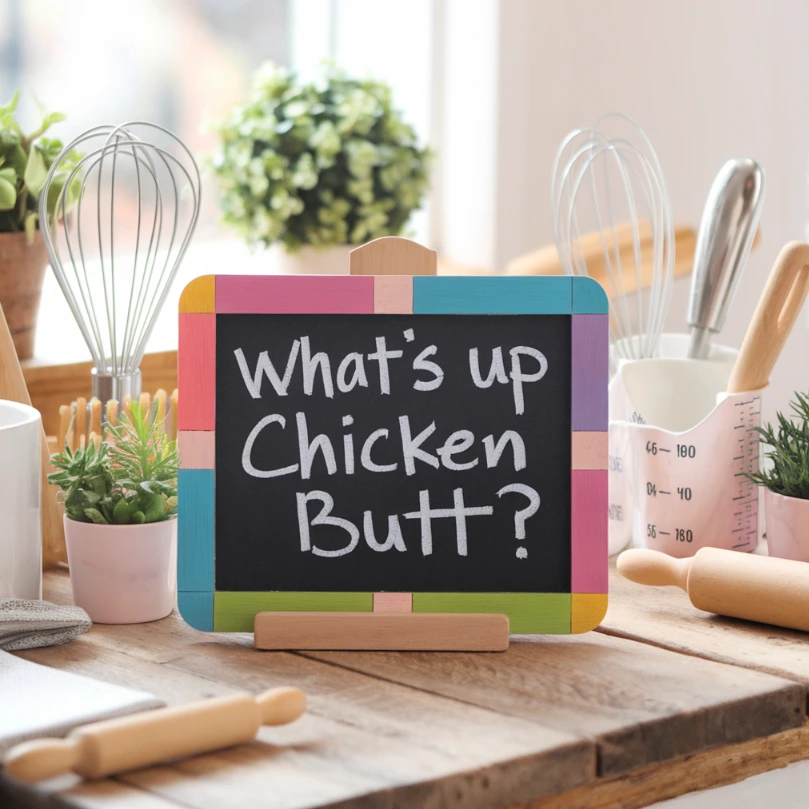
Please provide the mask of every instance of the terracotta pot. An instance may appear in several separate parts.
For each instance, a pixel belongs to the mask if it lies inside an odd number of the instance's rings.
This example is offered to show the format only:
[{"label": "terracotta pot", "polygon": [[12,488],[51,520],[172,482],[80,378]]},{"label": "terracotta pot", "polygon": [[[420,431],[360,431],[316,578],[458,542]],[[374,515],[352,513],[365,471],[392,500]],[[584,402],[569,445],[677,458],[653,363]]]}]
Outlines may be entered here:
[{"label": "terracotta pot", "polygon": [[349,273],[349,253],[358,245],[337,245],[319,249],[311,247],[303,247],[294,253],[290,253],[282,248],[278,248],[278,269],[280,274],[327,274],[344,275]]},{"label": "terracotta pot", "polygon": [[44,276],[48,265],[48,257],[41,234],[38,230],[33,244],[29,244],[25,232],[0,234],[0,304],[3,308],[19,360],[29,359],[33,354],[36,324]]},{"label": "terracotta pot", "polygon": [[141,525],[100,525],[69,520],[65,515],[64,525],[71,582],[75,603],[85,609],[94,622],[109,624],[127,624],[154,621],[169,615],[175,605],[176,585],[176,519]]},{"label": "terracotta pot", "polygon": [[786,559],[809,562],[809,500],[783,496],[765,488],[764,497],[766,520],[766,531],[769,551],[769,555]]}]

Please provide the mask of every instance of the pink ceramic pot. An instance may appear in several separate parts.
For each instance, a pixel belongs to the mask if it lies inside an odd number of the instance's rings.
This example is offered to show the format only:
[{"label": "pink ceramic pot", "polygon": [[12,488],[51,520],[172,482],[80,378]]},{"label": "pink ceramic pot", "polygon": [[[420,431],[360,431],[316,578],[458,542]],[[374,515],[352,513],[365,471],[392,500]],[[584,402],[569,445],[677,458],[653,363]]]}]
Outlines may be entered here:
[{"label": "pink ceramic pot", "polygon": [[154,621],[169,615],[175,604],[176,580],[176,519],[141,525],[100,525],[75,521],[64,517],[65,533],[71,581],[75,603],[85,609],[94,623],[124,624]]},{"label": "pink ceramic pot", "polygon": [[809,562],[809,500],[787,497],[765,489],[764,497],[766,520],[766,532],[770,556],[800,561]]}]

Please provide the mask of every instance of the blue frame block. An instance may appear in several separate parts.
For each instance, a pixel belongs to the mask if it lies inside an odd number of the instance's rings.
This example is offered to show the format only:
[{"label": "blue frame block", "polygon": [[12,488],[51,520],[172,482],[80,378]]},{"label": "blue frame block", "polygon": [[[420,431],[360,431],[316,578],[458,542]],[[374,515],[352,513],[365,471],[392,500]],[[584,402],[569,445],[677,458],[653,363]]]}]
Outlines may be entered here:
[{"label": "blue frame block", "polygon": [[575,275],[572,279],[573,314],[609,314],[609,302],[606,292],[598,282],[591,278]]},{"label": "blue frame block", "polygon": [[212,592],[214,587],[214,470],[179,469],[178,482],[178,591]]},{"label": "blue frame block", "polygon": [[203,592],[178,591],[178,609],[184,621],[197,630],[211,632],[214,628],[214,595],[213,591]]},{"label": "blue frame block", "polygon": [[540,279],[532,276],[477,277],[426,276],[416,276],[413,280],[413,314],[521,314],[570,315],[573,311],[572,277],[567,276],[545,276]]}]

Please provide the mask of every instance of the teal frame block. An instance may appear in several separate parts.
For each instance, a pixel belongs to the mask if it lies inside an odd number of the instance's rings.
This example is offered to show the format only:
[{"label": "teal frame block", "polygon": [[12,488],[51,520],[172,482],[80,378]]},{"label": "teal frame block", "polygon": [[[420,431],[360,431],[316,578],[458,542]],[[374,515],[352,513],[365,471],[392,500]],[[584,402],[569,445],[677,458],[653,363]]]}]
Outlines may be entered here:
[{"label": "teal frame block", "polygon": [[180,613],[185,621],[197,629],[208,631],[213,630],[214,552],[214,470],[180,469],[178,479],[178,605]]},{"label": "teal frame block", "polygon": [[569,276],[511,276],[463,277],[441,276],[416,276],[413,280],[413,314],[484,314],[499,315],[518,314],[571,315],[573,311],[573,278]]},{"label": "teal frame block", "polygon": [[209,632],[214,630],[214,592],[200,592],[178,591],[178,609],[184,621],[197,630]]},{"label": "teal frame block", "polygon": [[606,292],[598,282],[588,277],[580,276],[571,277],[572,283],[572,314],[609,314],[609,302]]}]

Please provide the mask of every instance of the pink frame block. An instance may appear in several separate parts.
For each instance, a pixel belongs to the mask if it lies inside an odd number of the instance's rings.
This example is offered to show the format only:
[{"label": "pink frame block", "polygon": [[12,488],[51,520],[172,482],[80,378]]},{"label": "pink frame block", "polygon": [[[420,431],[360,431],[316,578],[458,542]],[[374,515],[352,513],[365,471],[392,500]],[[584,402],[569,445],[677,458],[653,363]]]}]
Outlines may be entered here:
[{"label": "pink frame block", "polygon": [[373,612],[412,612],[413,598],[412,593],[407,593],[382,592],[373,594]]},{"label": "pink frame block", "polygon": [[182,398],[178,408],[177,430],[215,430],[215,394],[216,382],[215,359],[216,331],[216,314],[188,313],[180,313],[179,318],[178,386],[182,393]]},{"label": "pink frame block", "polygon": [[573,432],[571,441],[572,469],[589,470],[606,470],[608,466],[608,432],[585,432]]},{"label": "pink frame block", "polygon": [[608,555],[608,524],[605,518],[608,507],[608,472],[604,470],[573,470],[571,480],[571,593],[604,594],[608,592],[608,567],[604,562]]},{"label": "pink frame block", "polygon": [[216,314],[374,314],[374,276],[218,276],[216,286]]},{"label": "pink frame block", "polygon": [[411,314],[413,310],[413,276],[375,276],[374,281],[374,314]]},{"label": "pink frame block", "polygon": [[178,446],[181,461],[180,466],[184,469],[215,469],[215,431],[192,431],[180,430],[178,434]]}]

